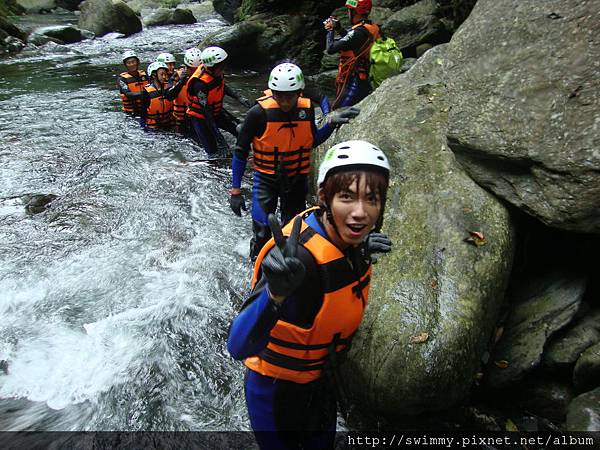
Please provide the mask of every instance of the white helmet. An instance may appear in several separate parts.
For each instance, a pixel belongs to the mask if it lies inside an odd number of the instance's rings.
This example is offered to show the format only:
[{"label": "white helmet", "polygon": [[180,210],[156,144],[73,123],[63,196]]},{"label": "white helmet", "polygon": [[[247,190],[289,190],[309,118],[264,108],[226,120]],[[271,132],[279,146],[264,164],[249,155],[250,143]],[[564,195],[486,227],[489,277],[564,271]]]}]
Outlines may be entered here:
[{"label": "white helmet", "polygon": [[122,58],[123,64],[127,59],[132,58],[137,58],[139,63],[139,58],[135,52],[136,51],[131,50],[127,50],[122,54]]},{"label": "white helmet", "polygon": [[303,73],[297,65],[290,63],[283,63],[276,66],[271,72],[269,77],[268,86],[271,90],[280,91],[296,91],[304,89],[305,85]]},{"label": "white helmet", "polygon": [[324,182],[328,174],[334,169],[347,166],[348,170],[370,166],[382,170],[389,178],[390,166],[388,160],[383,151],[376,146],[366,141],[358,140],[352,140],[337,144],[328,150],[319,168],[317,184],[319,187]]},{"label": "white helmet", "polygon": [[220,63],[226,59],[228,55],[221,47],[212,46],[204,49],[201,54],[201,59],[203,64],[208,67],[212,67],[219,63]]},{"label": "white helmet", "polygon": [[147,73],[148,77],[152,77],[153,72],[157,71],[159,68],[163,68],[168,70],[168,66],[165,63],[161,62],[153,62],[148,66]]},{"label": "white helmet", "polygon": [[198,67],[202,62],[202,53],[200,49],[195,47],[186,50],[184,56],[184,64],[190,67]]},{"label": "white helmet", "polygon": [[157,62],[170,63],[174,63],[177,61],[176,60],[173,54],[169,53],[162,53],[157,56],[156,61]]}]

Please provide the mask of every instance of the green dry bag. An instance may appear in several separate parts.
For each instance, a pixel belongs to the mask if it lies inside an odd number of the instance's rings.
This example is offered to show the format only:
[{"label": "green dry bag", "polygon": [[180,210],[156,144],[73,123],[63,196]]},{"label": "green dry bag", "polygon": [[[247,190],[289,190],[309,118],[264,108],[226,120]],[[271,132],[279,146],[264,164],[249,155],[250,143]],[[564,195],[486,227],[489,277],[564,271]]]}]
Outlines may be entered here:
[{"label": "green dry bag", "polygon": [[403,58],[402,54],[393,38],[378,38],[373,44],[370,50],[370,62],[369,77],[372,88],[375,89],[387,78],[399,73],[403,62]]}]

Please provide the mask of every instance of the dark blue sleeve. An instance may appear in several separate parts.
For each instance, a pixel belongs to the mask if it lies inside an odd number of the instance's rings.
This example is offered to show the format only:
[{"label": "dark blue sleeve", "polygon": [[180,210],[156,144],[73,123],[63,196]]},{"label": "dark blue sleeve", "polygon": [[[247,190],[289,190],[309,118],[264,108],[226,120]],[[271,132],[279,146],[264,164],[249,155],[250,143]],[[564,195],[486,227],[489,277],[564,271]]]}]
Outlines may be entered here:
[{"label": "dark blue sleeve", "polygon": [[268,290],[265,283],[265,288],[261,290],[258,296],[245,307],[233,321],[230,327],[228,338],[228,350],[233,358],[239,360],[256,355],[267,346],[270,331],[275,325],[279,317],[279,309],[269,298]]},{"label": "dark blue sleeve", "polygon": [[234,152],[232,160],[232,188],[240,188],[242,179],[246,166],[246,159],[242,159]]},{"label": "dark blue sleeve", "polygon": [[328,120],[325,120],[321,128],[318,128],[315,133],[314,144],[315,147],[319,145],[329,138],[335,129],[335,126],[331,125]]}]

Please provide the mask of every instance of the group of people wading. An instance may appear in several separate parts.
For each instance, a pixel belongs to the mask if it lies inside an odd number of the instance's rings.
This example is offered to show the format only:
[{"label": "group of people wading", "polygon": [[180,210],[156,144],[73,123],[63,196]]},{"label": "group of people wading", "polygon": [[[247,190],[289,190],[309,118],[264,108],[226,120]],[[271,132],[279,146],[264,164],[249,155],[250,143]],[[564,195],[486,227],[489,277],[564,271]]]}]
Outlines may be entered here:
[{"label": "group of people wading", "polygon": [[[122,57],[127,70],[118,77],[124,112],[140,116],[143,126],[152,130],[175,128],[178,132],[187,133],[199,142],[210,155],[217,152],[219,128],[237,137],[232,156],[231,210],[239,217],[246,206],[240,186],[250,152],[253,162],[251,259],[255,261],[250,295],[229,329],[228,350],[235,359],[243,359],[248,369],[245,384],[246,401],[251,424],[261,449],[294,449],[333,448],[338,403],[344,403],[338,369],[340,358],[349,350],[352,337],[360,324],[368,300],[373,252],[390,252],[392,242],[380,231],[391,169],[384,152],[375,145],[362,140],[343,141],[328,150],[318,172],[318,206],[305,210],[312,150],[327,139],[336,127],[348,122],[360,112],[352,106],[370,93],[368,48],[379,35],[379,28],[368,20],[372,0],[348,0],[346,4],[353,28],[336,41],[333,34],[340,29],[333,17],[325,21],[328,53],[341,53],[334,108],[350,107],[330,112],[327,98],[306,88],[302,69],[291,62],[281,63],[271,70],[266,91],[252,103],[225,85],[224,74],[227,53],[219,47],[186,50],[184,58],[185,68],[175,70],[175,57],[163,53],[148,67],[147,74],[139,69],[139,60],[133,52],[126,52]],[[226,93],[250,109],[241,124],[223,108],[223,98]],[[326,119],[318,126],[315,120],[315,106],[320,107]],[[282,228],[275,214],[279,202],[280,209]]]}]

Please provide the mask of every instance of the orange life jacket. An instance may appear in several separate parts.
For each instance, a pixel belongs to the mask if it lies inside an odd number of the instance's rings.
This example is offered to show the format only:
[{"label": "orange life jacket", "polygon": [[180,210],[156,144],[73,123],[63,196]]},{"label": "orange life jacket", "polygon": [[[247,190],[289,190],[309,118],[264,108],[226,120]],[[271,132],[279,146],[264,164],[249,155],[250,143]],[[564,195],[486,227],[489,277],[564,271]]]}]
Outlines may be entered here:
[{"label": "orange life jacket", "polygon": [[[139,69],[137,76],[133,76],[128,72],[124,72],[119,75],[119,78],[126,82],[128,89],[132,92],[141,92],[149,80],[145,72]],[[143,107],[141,98],[130,99],[126,95],[121,93],[120,95],[122,102],[122,110],[126,112],[139,114],[142,110]]]},{"label": "orange life jacket", "polygon": [[375,24],[366,22],[362,22],[352,26],[352,30],[363,26],[370,34],[370,38],[356,54],[353,50],[344,50],[340,52],[340,58],[336,80],[338,87],[345,84],[349,76],[354,73],[358,74],[359,79],[364,80],[368,80],[369,72],[370,54],[370,50],[373,44],[380,36],[379,26]]},{"label": "orange life jacket", "polygon": [[282,112],[279,106],[272,96],[258,98],[257,103],[262,107],[266,114],[267,121],[264,133],[259,137],[254,137],[252,144],[255,169],[263,173],[273,175],[281,168],[287,176],[294,176],[300,174],[308,174],[310,170],[310,156],[314,141],[312,118],[311,114],[313,107],[310,99],[299,97],[294,112],[296,119],[290,121],[288,113]]},{"label": "orange life jacket", "polygon": [[149,84],[144,87],[150,99],[150,103],[147,109],[146,118],[146,126],[151,129],[166,128],[172,125],[173,113],[173,106],[172,101],[165,99],[162,91],[158,91],[153,84]]},{"label": "orange life jacket", "polygon": [[189,77],[176,98],[173,101],[173,117],[177,123],[181,123],[185,121],[186,113],[188,106],[188,95],[187,91],[191,77]]},{"label": "orange life jacket", "polygon": [[[219,80],[215,78],[207,72],[205,67],[201,65],[191,77],[186,88],[187,93],[191,82],[191,80],[195,78],[200,80],[208,87],[207,100],[207,107],[211,110],[213,117],[217,117],[221,112],[224,94],[224,77]],[[203,108],[199,102],[198,97],[188,93],[188,102],[187,115],[201,119],[205,118]]]},{"label": "orange life jacket", "polygon": [[[303,219],[299,241],[311,254],[317,263],[323,286],[323,303],[310,328],[303,328],[279,319],[271,331],[268,344],[258,355],[246,358],[244,362],[248,368],[263,375],[303,384],[322,378],[324,364],[330,352],[339,354],[348,351],[351,339],[360,325],[368,298],[370,284],[371,264],[361,276],[355,274],[343,253],[329,241],[314,230]],[[261,274],[261,263],[266,254],[275,245],[272,238],[260,251],[255,264],[252,282],[254,288]],[[293,220],[283,228],[283,235],[290,236]],[[308,210],[301,214],[303,218],[312,210]]]}]

